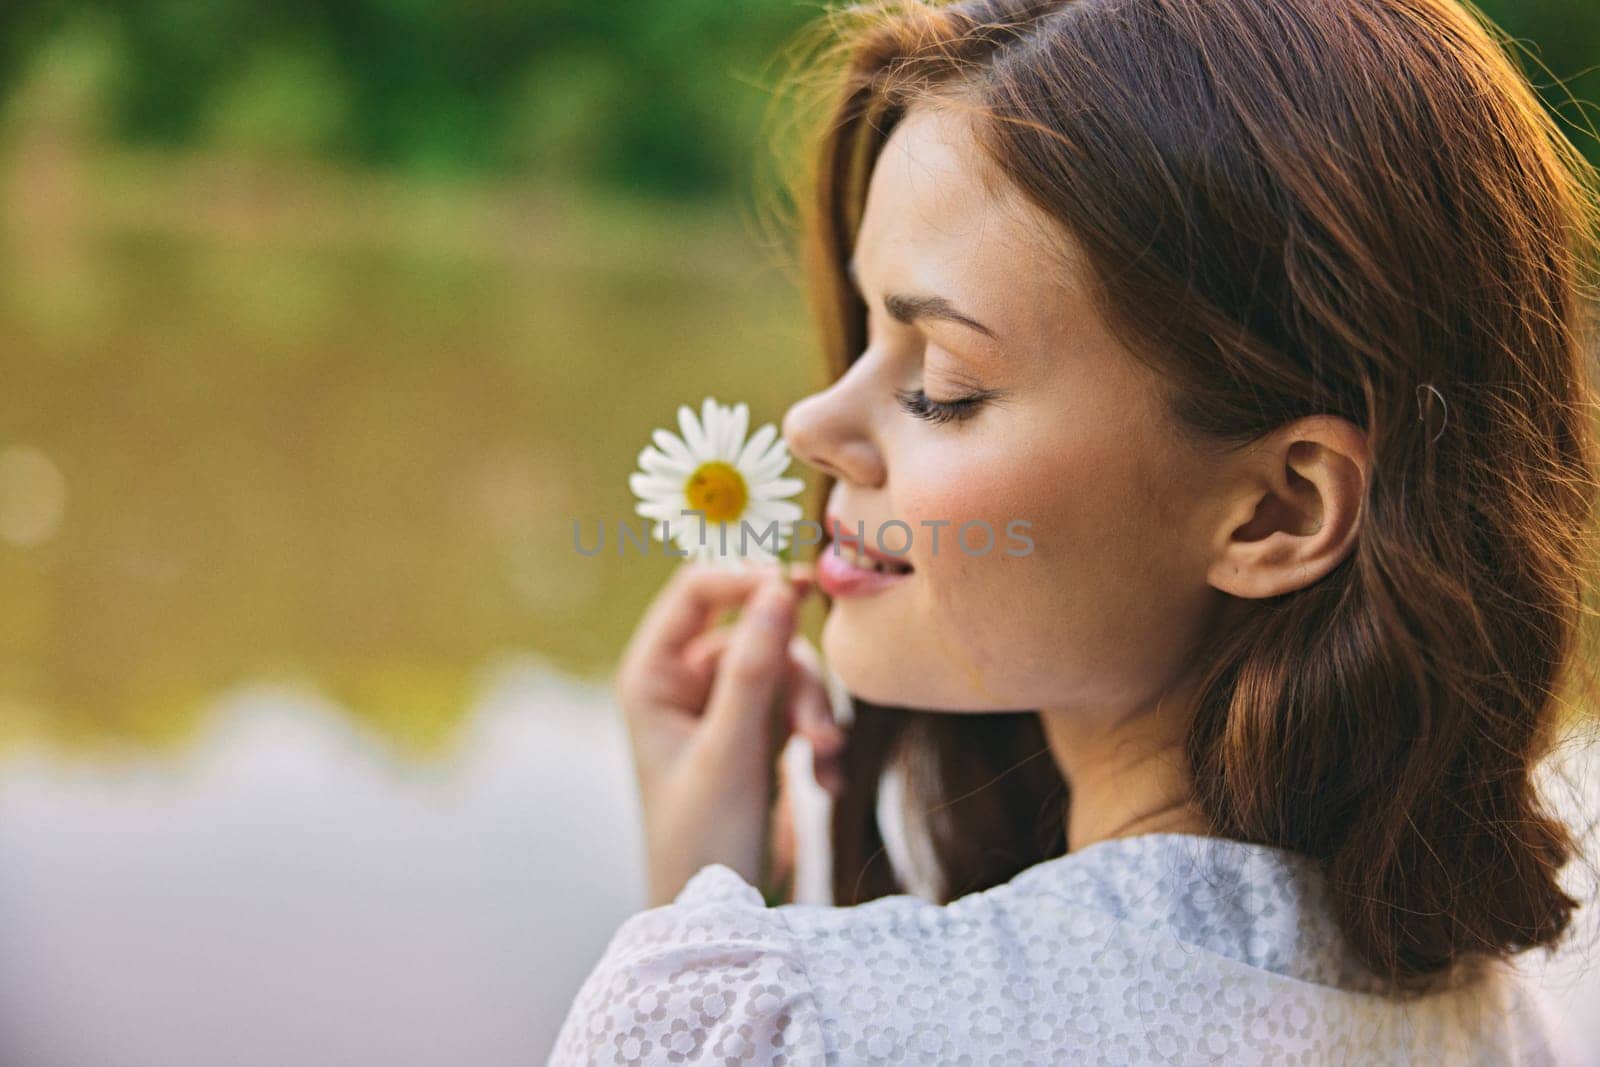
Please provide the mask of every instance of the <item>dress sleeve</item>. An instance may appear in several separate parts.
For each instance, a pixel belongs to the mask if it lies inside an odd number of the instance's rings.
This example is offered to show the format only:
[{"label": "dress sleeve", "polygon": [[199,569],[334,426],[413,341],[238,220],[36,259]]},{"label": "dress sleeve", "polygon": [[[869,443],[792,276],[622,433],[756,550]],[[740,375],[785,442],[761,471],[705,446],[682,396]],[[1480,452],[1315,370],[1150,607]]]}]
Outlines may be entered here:
[{"label": "dress sleeve", "polygon": [[801,950],[781,916],[766,906],[758,890],[727,866],[712,863],[693,875],[672,903],[635,914],[621,925],[579,991],[562,1025],[547,1067],[691,1063],[785,1067],[826,1062],[823,1028]]}]

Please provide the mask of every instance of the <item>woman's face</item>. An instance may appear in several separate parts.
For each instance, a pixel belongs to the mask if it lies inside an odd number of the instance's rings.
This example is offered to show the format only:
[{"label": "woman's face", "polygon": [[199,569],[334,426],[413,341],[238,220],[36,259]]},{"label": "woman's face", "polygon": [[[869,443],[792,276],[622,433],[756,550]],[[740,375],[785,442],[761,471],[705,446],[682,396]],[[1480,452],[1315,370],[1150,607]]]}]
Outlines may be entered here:
[{"label": "woman's face", "polygon": [[[873,171],[855,253],[858,283],[869,309],[868,346],[839,381],[790,408],[782,426],[793,454],[837,479],[827,510],[852,537],[860,523],[872,548],[880,524],[897,519],[911,529],[910,575],[871,595],[835,597],[822,634],[823,652],[851,693],[876,703],[965,711],[1080,707],[1112,712],[1151,700],[1171,681],[1225,598],[1204,579],[1221,519],[1212,464],[1170,423],[1151,373],[1116,343],[1091,307],[1082,276],[1064,273],[1043,236],[1060,227],[986,173],[964,117],[951,110],[915,108],[895,127]],[[995,394],[962,420],[931,422],[902,409],[895,392],[921,389],[931,401],[953,401],[981,391]],[[936,296],[986,329],[931,315],[902,323],[885,310],[888,296]],[[891,525],[882,536],[889,552],[906,545],[906,529]],[[963,550],[956,531],[981,519],[994,534],[987,554],[982,524],[969,528]]]}]

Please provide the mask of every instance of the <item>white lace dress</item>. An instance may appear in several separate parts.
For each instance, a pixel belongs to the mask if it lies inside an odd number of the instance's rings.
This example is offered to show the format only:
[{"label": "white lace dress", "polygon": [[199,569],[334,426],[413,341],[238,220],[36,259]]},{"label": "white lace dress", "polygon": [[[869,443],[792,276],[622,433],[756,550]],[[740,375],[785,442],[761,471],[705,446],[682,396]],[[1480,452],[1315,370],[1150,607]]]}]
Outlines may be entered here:
[{"label": "white lace dress", "polygon": [[755,888],[720,863],[701,868],[671,904],[638,913],[622,924],[572,1004],[549,1062],[556,1067],[581,1064],[799,1065],[804,1064],[1396,1064],[1564,1064],[1572,1061],[1527,986],[1507,967],[1473,987],[1406,1003],[1381,995],[1339,938],[1315,866],[1287,851],[1197,835],[1157,833],[1101,842],[1028,868],[1007,883],[942,905],[912,894],[895,895],[849,908],[797,903],[768,908]]}]

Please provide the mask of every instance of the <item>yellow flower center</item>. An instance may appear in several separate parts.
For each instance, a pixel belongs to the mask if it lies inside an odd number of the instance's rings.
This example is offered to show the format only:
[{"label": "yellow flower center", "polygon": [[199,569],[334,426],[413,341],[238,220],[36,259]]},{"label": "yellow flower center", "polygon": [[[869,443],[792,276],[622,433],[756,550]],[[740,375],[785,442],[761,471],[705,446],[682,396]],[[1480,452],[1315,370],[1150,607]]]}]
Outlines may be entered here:
[{"label": "yellow flower center", "polygon": [[738,519],[744,512],[748,496],[745,480],[736,467],[722,461],[711,461],[700,466],[690,478],[686,487],[686,494],[691,508],[703,512],[708,523],[728,522]]}]

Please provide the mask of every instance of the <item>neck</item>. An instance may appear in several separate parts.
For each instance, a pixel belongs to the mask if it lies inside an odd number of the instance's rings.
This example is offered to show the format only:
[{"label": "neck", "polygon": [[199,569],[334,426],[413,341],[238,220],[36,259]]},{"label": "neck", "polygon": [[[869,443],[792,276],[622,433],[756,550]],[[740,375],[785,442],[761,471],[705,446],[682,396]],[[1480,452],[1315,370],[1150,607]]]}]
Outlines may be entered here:
[{"label": "neck", "polygon": [[1071,708],[1041,710],[1040,719],[1053,756],[1070,788],[1065,827],[1069,852],[1103,840],[1154,832],[1208,833],[1208,822],[1195,804],[1182,741],[1187,723],[1156,708],[1108,716]]}]

